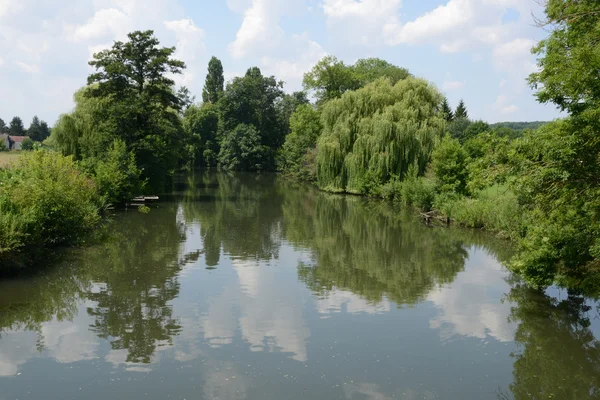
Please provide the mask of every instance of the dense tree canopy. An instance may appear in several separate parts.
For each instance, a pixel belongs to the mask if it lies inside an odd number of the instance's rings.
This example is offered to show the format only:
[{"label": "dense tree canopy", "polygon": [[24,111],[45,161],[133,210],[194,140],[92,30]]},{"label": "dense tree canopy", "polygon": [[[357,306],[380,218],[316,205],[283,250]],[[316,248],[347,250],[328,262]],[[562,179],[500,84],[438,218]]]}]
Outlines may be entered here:
[{"label": "dense tree canopy", "polygon": [[420,173],[424,172],[433,150],[443,131],[444,121],[437,110],[442,99],[440,94],[434,87],[422,79],[408,78],[393,85],[389,80],[381,79],[359,90],[346,93],[339,99],[328,102],[323,108],[323,119],[324,131],[318,142],[317,165],[318,184],[325,189],[358,193],[364,193],[370,191],[364,186],[382,184],[395,177],[403,178],[411,166],[415,165]]},{"label": "dense tree canopy", "polygon": [[[223,132],[223,141],[228,143],[228,146],[221,145],[220,163],[223,167],[237,169],[264,169],[271,170],[275,168],[275,154],[284,142],[287,129],[282,123],[279,112],[278,104],[283,98],[282,82],[278,82],[274,77],[264,77],[259,68],[255,67],[249,69],[244,77],[238,77],[228,84],[219,105],[222,118]],[[250,135],[244,146],[258,146],[254,149],[249,148],[245,151],[233,151],[232,147],[242,132]],[[245,155],[251,156],[252,161],[248,160],[236,162],[227,158]],[[257,153],[265,157],[259,164],[255,163]]]},{"label": "dense tree canopy", "polygon": [[326,56],[315,65],[310,72],[305,73],[303,82],[305,90],[314,92],[318,104],[322,104],[327,101],[333,99],[338,98],[346,92],[358,89],[373,81],[383,77],[389,78],[393,84],[403,79],[407,78],[410,74],[406,69],[395,66],[383,60],[375,58],[365,59],[358,60],[355,65],[347,65],[333,56]]}]

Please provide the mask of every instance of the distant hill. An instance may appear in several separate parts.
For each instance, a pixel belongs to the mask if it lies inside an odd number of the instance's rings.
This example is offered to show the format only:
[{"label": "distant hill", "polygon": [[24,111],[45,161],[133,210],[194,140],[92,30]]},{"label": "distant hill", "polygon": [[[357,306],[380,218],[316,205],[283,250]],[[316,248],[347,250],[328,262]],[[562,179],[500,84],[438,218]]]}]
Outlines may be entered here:
[{"label": "distant hill", "polygon": [[548,123],[548,121],[535,121],[533,122],[503,122],[492,124],[489,126],[495,129],[504,127],[519,131],[538,129],[540,127]]}]

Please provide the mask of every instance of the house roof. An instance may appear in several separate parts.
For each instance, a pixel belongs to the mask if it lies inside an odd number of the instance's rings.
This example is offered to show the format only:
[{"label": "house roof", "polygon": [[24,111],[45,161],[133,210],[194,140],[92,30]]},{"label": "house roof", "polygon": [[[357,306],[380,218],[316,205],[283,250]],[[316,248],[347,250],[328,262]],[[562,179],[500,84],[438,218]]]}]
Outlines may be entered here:
[{"label": "house roof", "polygon": [[11,136],[9,135],[12,140],[17,143],[19,142],[23,142],[29,136]]}]

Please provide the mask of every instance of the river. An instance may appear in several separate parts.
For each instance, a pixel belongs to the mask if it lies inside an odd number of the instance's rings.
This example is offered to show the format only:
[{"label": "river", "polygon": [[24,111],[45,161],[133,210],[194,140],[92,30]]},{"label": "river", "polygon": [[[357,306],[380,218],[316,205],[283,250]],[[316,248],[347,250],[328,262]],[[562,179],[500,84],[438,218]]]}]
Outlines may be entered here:
[{"label": "river", "polygon": [[507,243],[475,231],[426,227],[409,211],[403,211],[382,202],[356,197],[329,195],[272,175],[228,174],[200,171],[176,179],[173,192],[162,196],[147,215],[134,210],[114,214],[101,244],[64,251],[37,275],[0,281],[0,400],[47,399],[244,399],[267,400],[292,399],[578,399],[600,399],[600,303],[552,287],[543,293],[526,287],[502,265],[513,252]]}]

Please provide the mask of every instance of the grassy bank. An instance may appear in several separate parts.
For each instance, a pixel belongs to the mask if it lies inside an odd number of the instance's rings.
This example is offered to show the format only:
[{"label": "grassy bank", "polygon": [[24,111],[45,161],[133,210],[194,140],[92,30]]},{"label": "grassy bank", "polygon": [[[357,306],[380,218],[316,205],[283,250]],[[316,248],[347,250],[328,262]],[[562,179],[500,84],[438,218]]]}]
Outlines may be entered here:
[{"label": "grassy bank", "polygon": [[10,166],[14,164],[19,158],[22,153],[20,152],[0,152],[0,168],[5,168]]}]

